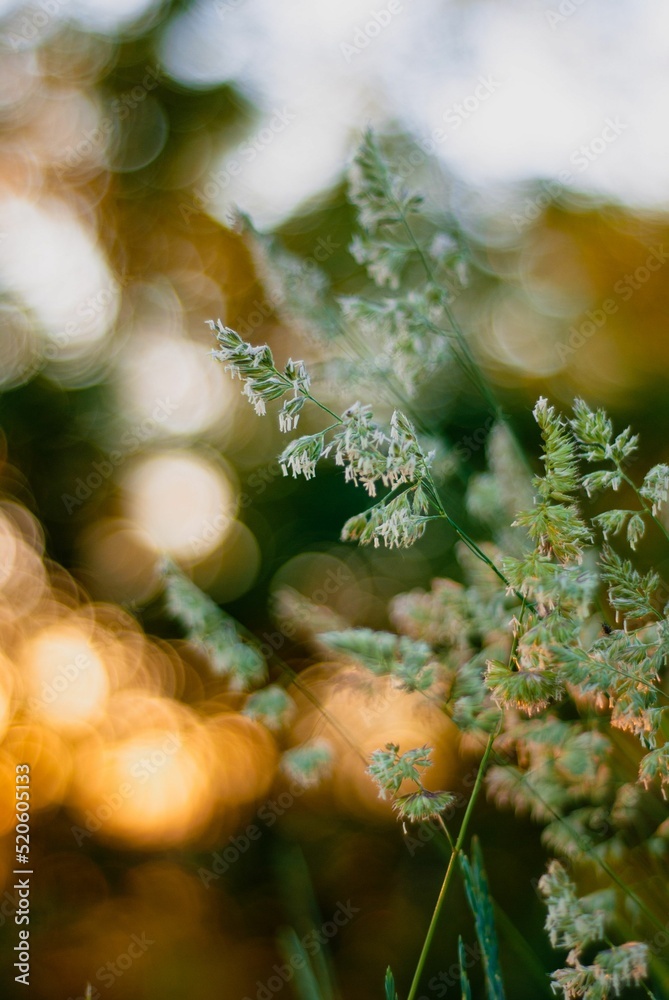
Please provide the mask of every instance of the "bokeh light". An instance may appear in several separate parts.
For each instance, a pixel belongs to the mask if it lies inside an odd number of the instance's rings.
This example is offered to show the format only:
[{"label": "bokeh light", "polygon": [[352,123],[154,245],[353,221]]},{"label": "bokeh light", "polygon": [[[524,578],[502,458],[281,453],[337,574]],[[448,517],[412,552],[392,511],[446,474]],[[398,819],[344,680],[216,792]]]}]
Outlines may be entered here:
[{"label": "bokeh light", "polygon": [[[360,766],[361,755],[367,761],[371,753],[391,742],[399,745],[402,751],[426,744],[435,748],[434,763],[427,776],[427,787],[434,790],[455,787],[462,767],[458,752],[459,735],[457,727],[439,708],[419,693],[407,694],[389,677],[376,677],[361,668],[332,663],[315,664],[300,674],[300,690],[295,694],[302,711],[294,732],[303,739],[313,738],[316,732],[334,748],[334,765],[332,775],[332,792],[339,807],[354,814],[375,815],[390,821],[394,818],[389,801],[380,799],[377,786]],[[305,689],[316,697],[317,707],[301,693]]]},{"label": "bokeh light", "polygon": [[157,553],[166,553],[178,559],[196,561],[207,555],[221,543],[234,521],[236,510],[236,488],[229,475],[221,468],[193,453],[165,451],[140,459],[124,474],[123,485],[126,498],[125,506],[128,519],[149,537]]},{"label": "bokeh light", "polygon": [[113,325],[119,306],[119,287],[108,268],[95,238],[85,230],[77,216],[62,203],[52,198],[37,204],[18,197],[7,197],[0,204],[0,230],[4,233],[0,245],[0,284],[6,289],[10,289],[24,308],[30,310],[45,338],[40,350],[46,363],[57,366],[60,376],[77,384],[91,377],[89,366],[95,366],[99,377],[99,365],[106,358],[100,343]]},{"label": "bokeh light", "polygon": [[39,630],[25,645],[20,654],[21,673],[27,686],[29,707],[45,722],[59,729],[77,728],[81,723],[93,724],[101,719],[108,691],[108,681],[103,658],[96,650],[85,631],[72,621]]},{"label": "bokeh light", "polygon": [[146,438],[151,433],[163,435],[200,435],[213,425],[228,417],[238,400],[237,388],[231,385],[221,366],[214,366],[209,355],[197,344],[188,339],[166,336],[162,334],[144,334],[139,345],[126,355],[119,374],[121,394],[130,419],[139,437]]}]

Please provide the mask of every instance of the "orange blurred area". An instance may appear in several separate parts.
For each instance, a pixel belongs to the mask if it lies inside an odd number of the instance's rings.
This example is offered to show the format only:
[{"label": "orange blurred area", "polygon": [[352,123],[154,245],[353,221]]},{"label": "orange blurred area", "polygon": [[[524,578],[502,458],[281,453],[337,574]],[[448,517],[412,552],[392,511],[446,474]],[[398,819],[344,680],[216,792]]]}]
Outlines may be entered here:
[{"label": "orange blurred area", "polygon": [[232,710],[217,715],[182,703],[179,699],[186,689],[201,694],[202,684],[189,679],[194,669],[174,644],[148,638],[134,618],[115,605],[90,603],[64,572],[44,563],[40,528],[26,509],[14,503],[0,504],[0,536],[7,572],[0,588],[4,653],[0,662],[0,781],[8,794],[3,795],[0,828],[7,833],[14,821],[12,785],[15,766],[28,761],[31,769],[31,803],[35,820],[43,809],[63,806],[71,816],[76,843],[92,837],[127,847],[177,846],[202,836],[218,816],[233,827],[240,812],[268,793],[279,757],[274,739],[263,726]]},{"label": "orange blurred area", "polygon": [[[230,697],[209,701],[184,644],[149,638],[132,616],[117,605],[91,602],[76,582],[60,568],[44,560],[42,535],[34,518],[19,504],[7,501],[0,506],[0,538],[8,567],[0,594],[4,651],[0,665],[0,783],[3,788],[0,831],[8,835],[14,826],[13,788],[16,765],[30,762],[32,821],[39,827],[42,811],[65,810],[75,846],[99,843],[118,849],[164,849],[209,842],[225,830],[232,834],[239,823],[273,793],[280,751],[275,738],[264,726],[239,713]],[[339,808],[393,822],[388,806],[377,799],[375,787],[365,775],[361,758],[392,738],[407,747],[429,741],[438,748],[432,779],[443,786],[454,780],[457,770],[457,743],[451,726],[441,713],[418,696],[404,697],[387,682],[351,668],[323,665],[304,671],[296,697],[299,711],[293,739],[325,736],[336,752],[332,778],[319,793]],[[352,569],[330,556],[299,564],[300,575],[308,569],[309,593],[338,609],[344,596],[351,602]],[[326,712],[326,717],[303,694],[307,690]],[[354,734],[355,749],[342,736],[342,732]]]},{"label": "orange blurred area", "polygon": [[[134,617],[115,604],[93,603],[62,569],[44,561],[42,536],[34,518],[20,505],[8,501],[0,506],[0,540],[11,570],[0,593],[5,652],[0,663],[0,780],[9,790],[15,765],[29,760],[32,772],[34,816],[45,808],[64,807],[72,819],[72,832],[78,846],[90,839],[120,846],[150,848],[175,846],[207,838],[213,829],[233,828],[242,816],[271,793],[280,754],[274,735],[229,704],[203,699],[204,689],[182,644],[149,638]],[[430,741],[438,749],[432,778],[443,786],[453,782],[457,772],[457,742],[454,728],[438,709],[419,695],[405,696],[386,678],[376,678],[359,669],[323,663],[303,671],[296,696],[299,712],[293,738],[307,740],[317,733],[334,747],[336,764],[327,793],[338,805],[366,815],[390,816],[361,765],[361,759],[393,738],[407,747]],[[275,584],[298,579],[313,597],[343,610],[357,595],[354,570],[335,558],[324,555],[295,562]],[[7,794],[0,826],[6,832],[12,827],[12,796]],[[190,706],[180,699],[189,692],[197,699]]]},{"label": "orange blurred area", "polygon": [[[296,693],[297,719],[289,740],[325,739],[334,752],[332,775],[315,790],[307,790],[278,772],[284,738],[240,712],[245,697],[212,678],[200,651],[183,642],[148,637],[131,613],[116,604],[91,601],[74,578],[44,556],[43,536],[34,517],[20,503],[0,503],[0,540],[12,573],[5,576],[0,594],[3,651],[0,666],[0,920],[20,912],[15,866],[16,787],[28,787],[31,861],[39,870],[39,898],[62,915],[56,922],[40,917],[31,933],[31,946],[40,952],[31,981],[40,996],[50,997],[54,981],[70,997],[84,997],[86,982],[92,983],[93,995],[149,996],[157,979],[177,980],[189,996],[207,998],[209,982],[225,983],[225,994],[244,995],[255,980],[257,990],[278,957],[274,940],[249,922],[265,907],[266,888],[254,887],[244,902],[220,880],[281,817],[325,815],[335,810],[393,827],[396,821],[364,772],[364,756],[393,738],[405,747],[431,740],[437,749],[431,787],[456,780],[458,740],[440,711],[419,698],[402,696],[386,681],[354,668],[322,663],[304,671]],[[325,557],[292,568],[308,575],[310,594],[324,601],[319,613],[332,616],[340,605],[332,580],[351,585],[355,573],[337,558]],[[344,926],[339,947],[355,947],[355,935]],[[16,785],[28,763],[30,785]],[[18,599],[17,579],[30,605]],[[188,969],[197,954],[197,977]]]},{"label": "orange blurred area", "polygon": [[[364,763],[372,752],[392,742],[399,745],[401,752],[426,744],[434,748],[433,764],[426,777],[426,786],[432,790],[454,788],[458,783],[462,768],[458,753],[459,736],[457,728],[438,706],[416,691],[410,695],[389,677],[377,677],[362,668],[322,662],[308,668],[300,674],[300,689],[295,693],[300,712],[294,731],[297,738],[304,740],[318,736],[326,739],[334,748],[334,764],[330,781],[326,785],[328,797],[332,796],[338,808],[362,816],[388,820],[393,816],[390,801],[379,798],[377,787],[366,772]],[[315,703],[308,698],[307,692],[315,699]]]}]

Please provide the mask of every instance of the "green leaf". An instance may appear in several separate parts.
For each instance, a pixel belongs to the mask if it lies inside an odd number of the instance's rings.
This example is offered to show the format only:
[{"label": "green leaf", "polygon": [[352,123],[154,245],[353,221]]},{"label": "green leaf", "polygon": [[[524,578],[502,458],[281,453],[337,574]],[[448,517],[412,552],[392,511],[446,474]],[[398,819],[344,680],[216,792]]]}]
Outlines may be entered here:
[{"label": "green leaf", "polygon": [[366,771],[383,791],[388,791],[395,795],[404,780],[412,780],[421,787],[421,771],[432,765],[430,758],[431,748],[427,745],[407,751],[399,755],[399,745],[388,743],[385,748],[374,751],[371,755],[371,762]]},{"label": "green leaf", "polygon": [[390,633],[363,628],[334,632],[320,633],[319,638],[324,644],[332,649],[352,657],[372,672],[378,675],[382,675],[390,673],[395,665],[398,641],[397,636]]},{"label": "green leaf", "polygon": [[538,888],[546,899],[547,913],[545,928],[549,933],[551,944],[556,948],[576,949],[578,953],[584,948],[604,938],[607,913],[599,904],[600,898],[578,897],[575,884],[562,864],[553,859],[548,865],[547,872],[539,879]]},{"label": "green leaf", "polygon": [[294,478],[301,474],[307,479],[313,478],[315,474],[315,467],[318,460],[326,453],[324,433],[303,436],[290,442],[283,451],[278,460],[286,476],[289,470]]},{"label": "green leaf", "polygon": [[321,740],[310,741],[285,752],[281,760],[281,769],[294,781],[302,787],[307,788],[315,786],[328,772],[332,763],[332,750],[329,744]]},{"label": "green leaf", "polygon": [[584,456],[590,462],[604,461],[609,455],[608,448],[612,439],[613,431],[612,423],[603,409],[592,411],[582,399],[576,398],[573,408],[575,416],[570,422],[573,432],[579,443]]},{"label": "green leaf", "polygon": [[669,465],[663,463],[653,467],[646,473],[643,484],[640,489],[640,494],[650,501],[653,507],[653,513],[656,514],[663,503],[666,502],[669,488]]},{"label": "green leaf", "polygon": [[580,562],[585,544],[592,542],[592,534],[573,504],[544,502],[537,503],[528,510],[519,512],[513,524],[526,527],[531,538],[539,547],[542,553],[552,554],[561,562],[566,563],[572,561]]},{"label": "green leaf", "polygon": [[[505,996],[501,971],[499,963],[499,952],[494,917],[494,909],[483,864],[483,858],[478,839],[472,838],[472,862],[463,854],[460,855],[460,862],[464,878],[466,895],[474,918],[477,937],[481,949],[488,1000],[504,1000]],[[460,941],[460,953],[461,971],[464,950]]]},{"label": "green leaf", "polygon": [[162,568],[162,573],[165,583],[165,599],[168,613],[182,625],[189,641],[200,647],[208,657],[214,671],[228,677],[232,689],[247,690],[262,683],[266,676],[267,670],[264,658],[257,647],[248,642],[239,633],[236,621],[224,612],[204,593],[173,563],[165,561]]},{"label": "green leaf", "polygon": [[358,209],[361,226],[372,233],[376,233],[379,229],[401,223],[405,216],[417,209],[421,202],[421,198],[408,193],[398,175],[392,172],[371,129],[366,129],[355,156],[349,177],[351,198]]},{"label": "green leaf", "polygon": [[243,714],[260,721],[272,731],[278,731],[286,725],[295,711],[295,703],[280,685],[270,685],[264,689],[253,694],[247,700],[243,710]]},{"label": "green leaf", "polygon": [[462,1000],[471,1000],[471,990],[466,970],[466,955],[461,935],[458,938],[458,952],[460,967],[460,978],[462,993]]},{"label": "green leaf", "polygon": [[611,456],[615,462],[620,464],[628,462],[637,450],[639,438],[638,435],[632,434],[631,428],[627,426],[614,440],[610,448]]},{"label": "green leaf", "polygon": [[552,701],[561,699],[564,695],[564,689],[556,673],[550,669],[525,669],[513,670],[500,661],[487,660],[486,682],[495,700],[500,707],[521,709],[531,715],[542,711]]},{"label": "green leaf", "polygon": [[354,659],[377,676],[381,676],[391,674],[398,681],[401,688],[408,691],[423,691],[430,687],[434,679],[434,671],[427,663],[432,657],[431,647],[426,643],[413,640],[405,636],[399,637],[390,633],[363,628],[334,632],[319,633],[319,639],[327,646]]},{"label": "green leaf", "polygon": [[622,612],[625,617],[640,618],[650,615],[657,616],[654,600],[660,582],[659,577],[653,570],[643,576],[634,568],[629,560],[622,560],[611,548],[605,548],[600,559],[603,579],[610,584],[608,591],[611,603],[616,610]]},{"label": "green leaf", "polygon": [[[330,993],[321,987],[310,957],[294,929],[291,927],[280,930],[278,936],[280,950],[288,967],[295,970],[292,985],[299,1000],[329,1000]],[[296,958],[302,959],[299,963],[292,961]]]},{"label": "green leaf", "polygon": [[398,996],[395,990],[395,986],[394,977],[390,967],[388,965],[385,976],[385,996],[386,1000],[398,1000]]},{"label": "green leaf", "polygon": [[597,524],[601,527],[605,540],[611,535],[616,534],[623,529],[628,520],[632,515],[634,511],[618,509],[613,509],[601,513],[593,517],[593,522]]},{"label": "green leaf", "polygon": [[622,482],[622,474],[616,470],[599,470],[583,476],[582,485],[590,497],[597,492],[604,489],[609,489],[618,490]]},{"label": "green leaf", "polygon": [[544,453],[543,460],[546,472],[544,477],[535,477],[534,483],[540,494],[546,500],[551,500],[568,503],[579,484],[575,442],[562,419],[552,406],[549,406],[546,399],[541,397],[534,408],[533,415],[541,431],[544,442]]}]

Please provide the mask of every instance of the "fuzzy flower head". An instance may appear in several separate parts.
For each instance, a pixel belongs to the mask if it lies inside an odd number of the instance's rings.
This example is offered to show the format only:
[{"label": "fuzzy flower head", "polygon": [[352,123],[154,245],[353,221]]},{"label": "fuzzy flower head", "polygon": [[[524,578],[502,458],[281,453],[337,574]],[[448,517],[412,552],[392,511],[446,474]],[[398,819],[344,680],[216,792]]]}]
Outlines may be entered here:
[{"label": "fuzzy flower head", "polygon": [[291,431],[297,424],[300,412],[308,395],[310,379],[303,362],[289,359],[283,371],[277,369],[271,350],[267,345],[255,346],[244,340],[233,330],[219,322],[208,321],[217,338],[220,348],[213,352],[214,357],[223,362],[233,379],[238,378],[244,382],[243,393],[254,407],[257,415],[266,414],[266,403],[293,391],[293,397],[284,402],[279,419],[281,431]]},{"label": "fuzzy flower head", "polygon": [[316,462],[330,450],[324,446],[324,434],[320,433],[301,437],[291,442],[284,450],[279,459],[284,476],[291,472],[294,478],[303,474],[306,480],[315,477]]},{"label": "fuzzy flower head", "polygon": [[433,453],[425,455],[420,447],[413,427],[408,419],[399,411],[394,411],[391,420],[391,429],[387,460],[387,474],[388,482],[394,487],[403,483],[411,483],[425,475],[433,457]]},{"label": "fuzzy flower head", "polygon": [[394,795],[398,792],[403,781],[410,780],[422,787],[421,778],[421,772],[433,764],[430,758],[431,748],[426,745],[399,754],[399,744],[387,743],[385,748],[374,751],[371,755],[371,762],[367,771],[380,789],[380,797],[385,798],[385,793],[389,792]]},{"label": "fuzzy flower head", "polygon": [[373,543],[376,548],[382,543],[389,548],[409,547],[423,535],[427,521],[428,498],[420,483],[416,487],[409,488],[393,499],[379,504],[368,511],[354,516],[344,524],[341,535],[342,541],[356,540],[362,545]]},{"label": "fuzzy flower head", "polygon": [[419,823],[435,819],[455,801],[456,797],[453,793],[446,791],[439,791],[433,792],[423,788],[415,792],[400,796],[393,801],[392,808],[398,813],[398,817],[404,821]]},{"label": "fuzzy flower head", "polygon": [[357,485],[362,482],[370,496],[376,496],[376,483],[383,479],[387,486],[386,471],[386,458],[382,449],[388,439],[384,433],[373,420],[370,406],[356,402],[342,414],[342,424],[333,437],[334,456],[336,464],[344,467],[346,480]]},{"label": "fuzzy flower head", "polygon": [[371,407],[357,402],[342,413],[342,424],[333,437],[335,463],[344,467],[346,480],[365,487],[370,496],[375,496],[378,482],[391,489],[405,483],[413,483],[425,475],[432,455],[425,456],[418,442],[414,429],[406,417],[397,410],[393,414],[389,436],[373,421]]}]

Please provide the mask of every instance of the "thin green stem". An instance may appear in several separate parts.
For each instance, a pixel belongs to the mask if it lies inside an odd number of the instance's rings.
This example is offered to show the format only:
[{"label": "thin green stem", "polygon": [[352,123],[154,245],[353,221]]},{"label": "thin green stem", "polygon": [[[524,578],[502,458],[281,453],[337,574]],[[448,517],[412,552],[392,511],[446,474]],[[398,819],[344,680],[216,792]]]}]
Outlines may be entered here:
[{"label": "thin green stem", "polygon": [[303,395],[321,409],[334,418],[335,422],[335,426],[341,425],[343,422],[342,418],[320,401],[308,392],[304,390],[302,390]]},{"label": "thin green stem", "polygon": [[449,831],[441,815],[437,817],[439,823],[452,851],[456,850],[453,840]]},{"label": "thin green stem", "polygon": [[[480,792],[489,760],[493,752],[494,742],[501,729],[503,720],[501,716],[498,723],[490,732],[477,772],[471,796],[466,809],[457,839],[454,845],[442,819],[439,818],[451,846],[451,853],[444,878],[419,959],[407,1000],[414,1000],[432,940],[435,934],[440,912],[447,894],[456,859],[462,848],[472,813]],[[509,654],[509,664],[512,660],[517,646],[518,639],[515,635]],[[522,621],[528,603],[524,600],[518,617]]]},{"label": "thin green stem", "polygon": [[410,989],[407,1000],[415,1000],[425,964],[436,930],[440,913],[445,900],[455,867],[456,860],[462,848],[467,832],[470,819],[481,789],[486,768],[500,724],[491,732],[479,766],[475,782],[456,841],[449,860],[446,871],[424,942]]},{"label": "thin green stem", "polygon": [[[487,403],[495,417],[506,425],[516,446],[517,452],[525,467],[529,470],[530,466],[523,448],[508,420],[506,415],[495,398],[488,381],[484,375],[469,346],[465,334],[448,301],[449,291],[437,278],[429,261],[414,234],[412,228],[401,207],[393,197],[390,185],[388,185],[388,194],[396,209],[413,248],[419,259],[428,279],[441,294],[441,304],[463,356],[457,360]],[[445,331],[435,328],[443,335]]]},{"label": "thin green stem", "polygon": [[[527,772],[520,778],[530,789],[532,793],[546,809],[567,831],[583,855],[588,857],[604,871],[609,877],[637,906],[658,929],[665,930],[666,926],[658,919],[634,891],[620,878],[612,867],[599,855],[593,852],[593,847],[584,843],[580,835],[567,821],[541,794],[531,780],[529,780]],[[503,765],[509,763],[505,758],[496,758],[493,753],[493,760],[497,763]],[[551,761],[545,761],[540,767],[546,766]]]},{"label": "thin green stem", "polygon": [[513,587],[507,577],[476,543],[453,519],[446,511],[441,501],[435,484],[429,472],[427,477],[424,481],[439,512],[439,516],[445,519],[471,551],[490,568],[505,585],[507,589],[512,591],[523,604],[533,609],[535,605],[528,601],[527,597]]},{"label": "thin green stem", "polygon": [[[279,668],[301,692],[319,711],[325,720],[335,729],[350,748],[362,761],[366,767],[369,762],[365,755],[336,717],[332,715],[307,685],[303,683],[298,673],[291,668],[274,650],[269,657],[276,663]],[[253,641],[257,641],[254,633],[236,619],[224,612],[237,629]]]}]

